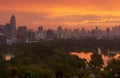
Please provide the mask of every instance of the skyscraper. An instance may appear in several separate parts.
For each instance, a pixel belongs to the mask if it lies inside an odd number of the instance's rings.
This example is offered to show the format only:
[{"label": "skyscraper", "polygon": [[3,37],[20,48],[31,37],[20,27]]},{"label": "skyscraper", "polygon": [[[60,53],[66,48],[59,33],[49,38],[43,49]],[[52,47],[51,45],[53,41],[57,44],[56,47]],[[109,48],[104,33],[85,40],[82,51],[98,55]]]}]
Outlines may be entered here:
[{"label": "skyscraper", "polygon": [[7,39],[10,39],[11,37],[11,28],[9,27],[11,27],[9,23],[6,23],[5,30],[5,35]]},{"label": "skyscraper", "polygon": [[19,28],[18,26],[17,38],[17,42],[20,43],[25,43],[27,39],[27,27],[25,26],[20,26]]},{"label": "skyscraper", "polygon": [[57,35],[58,39],[61,39],[63,35],[62,33],[63,33],[62,27],[60,26],[58,26],[57,29]]},{"label": "skyscraper", "polygon": [[42,26],[40,26],[39,28],[38,26],[37,38],[39,40],[44,39],[44,30]]},{"label": "skyscraper", "polygon": [[16,36],[16,19],[14,15],[12,15],[10,20],[10,24],[11,34],[11,38],[15,38]]},{"label": "skyscraper", "polygon": [[47,38],[48,40],[52,40],[57,36],[54,34],[54,30],[50,29],[48,29],[47,32]]}]

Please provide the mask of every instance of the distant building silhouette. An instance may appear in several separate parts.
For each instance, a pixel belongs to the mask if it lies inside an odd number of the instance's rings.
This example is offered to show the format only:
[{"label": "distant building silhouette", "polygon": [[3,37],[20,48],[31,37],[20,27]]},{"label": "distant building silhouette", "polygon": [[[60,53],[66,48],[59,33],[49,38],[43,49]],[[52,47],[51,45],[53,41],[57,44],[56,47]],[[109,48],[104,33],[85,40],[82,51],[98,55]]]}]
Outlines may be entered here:
[{"label": "distant building silhouette", "polygon": [[17,39],[17,43],[26,43],[27,37],[27,27],[25,26],[20,26],[19,28],[18,26]]},{"label": "distant building silhouette", "polygon": [[48,29],[47,32],[47,38],[48,40],[52,40],[56,38],[55,33],[54,35],[54,30],[50,29]]},{"label": "distant building silhouette", "polygon": [[14,15],[12,15],[10,21],[11,34],[11,37],[14,38],[16,37],[16,19]]},{"label": "distant building silhouette", "polygon": [[16,38],[16,20],[14,15],[12,15],[10,19],[10,23],[7,23],[5,27],[5,34],[7,39],[11,39]]},{"label": "distant building silhouette", "polygon": [[45,32],[42,26],[41,26],[37,28],[39,29],[38,30],[36,36],[37,34],[36,38],[37,40],[41,40],[45,39]]},{"label": "distant building silhouette", "polygon": [[61,39],[63,35],[62,34],[63,31],[61,26],[58,26],[57,29],[57,35],[58,39]]},{"label": "distant building silhouette", "polygon": [[4,35],[0,33],[0,45],[2,45],[6,44],[6,39]]},{"label": "distant building silhouette", "polygon": [[7,39],[10,39],[11,37],[11,28],[10,23],[6,23],[5,28],[5,34]]},{"label": "distant building silhouette", "polygon": [[41,26],[39,27],[38,28],[38,32],[43,32],[43,27]]},{"label": "distant building silhouette", "polygon": [[27,30],[27,36],[28,42],[36,41],[35,40],[35,32],[32,30]]},{"label": "distant building silhouette", "polygon": [[6,34],[5,33],[5,25],[0,25],[0,33]]}]

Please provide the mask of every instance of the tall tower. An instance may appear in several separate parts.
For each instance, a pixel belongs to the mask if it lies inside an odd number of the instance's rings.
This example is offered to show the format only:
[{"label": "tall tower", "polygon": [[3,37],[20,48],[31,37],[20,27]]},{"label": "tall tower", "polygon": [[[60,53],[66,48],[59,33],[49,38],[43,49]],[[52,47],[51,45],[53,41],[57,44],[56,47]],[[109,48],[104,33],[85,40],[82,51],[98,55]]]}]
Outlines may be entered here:
[{"label": "tall tower", "polygon": [[16,37],[16,19],[14,15],[12,15],[10,20],[10,24],[11,28],[10,26],[11,30],[11,37],[14,38]]}]

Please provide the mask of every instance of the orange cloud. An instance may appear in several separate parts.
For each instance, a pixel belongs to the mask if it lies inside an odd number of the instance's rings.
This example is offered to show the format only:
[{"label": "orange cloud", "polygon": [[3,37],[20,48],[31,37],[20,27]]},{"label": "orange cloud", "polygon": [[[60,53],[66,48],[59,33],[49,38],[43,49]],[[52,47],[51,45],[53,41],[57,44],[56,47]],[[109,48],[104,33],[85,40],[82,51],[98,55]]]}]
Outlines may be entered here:
[{"label": "orange cloud", "polygon": [[45,25],[48,27],[50,27],[47,25],[61,25],[66,24],[73,25],[77,25],[79,24],[83,26],[100,25],[114,25],[119,24],[120,20],[120,8],[119,10],[120,4],[119,6],[120,0],[0,0],[0,21],[1,19],[0,23],[3,24],[7,22],[9,22],[10,15],[13,13],[16,15],[17,19],[17,24],[22,25],[27,25],[31,27],[32,28],[37,28],[37,26],[42,25],[40,24]]}]

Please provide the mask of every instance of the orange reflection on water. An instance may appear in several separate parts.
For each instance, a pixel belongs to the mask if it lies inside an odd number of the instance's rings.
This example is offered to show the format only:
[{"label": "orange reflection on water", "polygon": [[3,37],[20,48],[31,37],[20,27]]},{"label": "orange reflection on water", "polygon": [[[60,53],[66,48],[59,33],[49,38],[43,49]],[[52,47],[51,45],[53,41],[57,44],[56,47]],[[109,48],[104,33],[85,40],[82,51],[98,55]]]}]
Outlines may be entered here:
[{"label": "orange reflection on water", "polygon": [[103,63],[104,63],[103,67],[106,67],[108,64],[108,60],[109,62],[112,58],[106,55],[102,54],[101,53],[102,60],[103,58]]},{"label": "orange reflection on water", "polygon": [[[102,66],[105,67],[109,64],[107,63],[113,59],[120,59],[120,54],[119,53],[112,56],[101,54],[103,53],[99,53],[101,56],[103,60],[104,65]],[[86,59],[88,63],[89,63],[91,59],[91,55],[94,53],[90,52],[86,52],[88,53],[82,52],[72,52],[69,54],[76,55],[80,58],[85,59]]]},{"label": "orange reflection on water", "polygon": [[114,59],[120,59],[120,54],[116,54],[114,57]]},{"label": "orange reflection on water", "polygon": [[86,59],[87,62],[90,62],[91,58],[91,55],[94,53],[90,52],[86,52],[88,53],[82,52],[72,52],[69,54],[76,55],[80,58],[85,59]]}]

